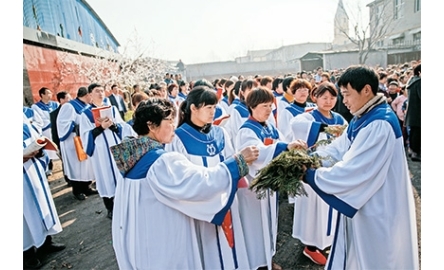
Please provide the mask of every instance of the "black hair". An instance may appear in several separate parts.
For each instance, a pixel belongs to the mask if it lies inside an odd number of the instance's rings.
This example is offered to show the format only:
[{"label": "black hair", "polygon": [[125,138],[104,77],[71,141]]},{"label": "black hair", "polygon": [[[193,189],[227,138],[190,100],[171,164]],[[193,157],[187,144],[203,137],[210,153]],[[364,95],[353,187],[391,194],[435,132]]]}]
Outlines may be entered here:
[{"label": "black hair", "polygon": [[360,93],[367,83],[371,87],[373,94],[377,93],[379,86],[379,77],[375,70],[367,66],[357,65],[352,65],[345,70],[339,79],[337,83],[339,87],[346,87],[349,85],[355,90]]},{"label": "black hair", "polygon": [[244,93],[248,90],[253,88],[255,83],[255,81],[251,79],[247,79],[247,80],[242,81],[241,88],[239,93],[239,97],[241,101],[245,101],[245,98]]},{"label": "black hair", "polygon": [[199,86],[205,86],[211,89],[214,89],[214,87],[212,83],[205,79],[200,79],[202,80],[198,80],[193,84],[193,88]]},{"label": "black hair", "polygon": [[80,87],[77,92],[77,97],[82,97],[88,94],[88,89],[85,87]]},{"label": "black hair", "polygon": [[287,91],[289,88],[291,84],[291,83],[294,79],[294,77],[293,76],[289,76],[284,78],[282,83],[283,91],[286,92],[287,92]]},{"label": "black hair", "polygon": [[102,85],[95,83],[93,83],[89,85],[88,88],[88,93],[92,93],[93,90],[98,87],[102,87]]},{"label": "black hair", "polygon": [[134,123],[132,127],[135,132],[140,136],[143,135],[147,135],[149,132],[148,121],[156,127],[160,126],[161,122],[165,119],[170,116],[175,116],[176,112],[175,106],[172,102],[167,99],[163,98],[158,98],[154,97],[149,99],[141,101],[133,115]]},{"label": "black hair", "polygon": [[209,87],[201,85],[193,88],[189,93],[186,99],[181,103],[179,117],[178,126],[181,126],[185,121],[190,121],[191,115],[191,110],[190,106],[193,104],[196,108],[200,108],[207,105],[214,105],[218,103],[218,99],[215,91]]},{"label": "black hair", "polygon": [[61,91],[57,93],[56,96],[57,99],[60,104],[61,99],[65,99],[68,94],[68,92],[66,91]]},{"label": "black hair", "polygon": [[276,91],[276,90],[281,82],[282,84],[284,79],[280,77],[277,78],[276,77],[273,81],[272,86],[272,90],[275,91]]},{"label": "black hair", "polygon": [[418,64],[418,65],[414,67],[413,72],[415,76],[419,76],[421,72],[421,64]]},{"label": "black hair", "polygon": [[229,104],[233,104],[232,103],[235,98],[235,96],[239,96],[240,86],[241,88],[242,81],[239,80],[235,82],[234,87],[230,93],[229,92],[228,100]]},{"label": "black hair", "polygon": [[43,87],[39,89],[39,95],[41,98],[43,94],[44,96],[46,94],[46,90],[50,90],[48,88],[44,87]]}]

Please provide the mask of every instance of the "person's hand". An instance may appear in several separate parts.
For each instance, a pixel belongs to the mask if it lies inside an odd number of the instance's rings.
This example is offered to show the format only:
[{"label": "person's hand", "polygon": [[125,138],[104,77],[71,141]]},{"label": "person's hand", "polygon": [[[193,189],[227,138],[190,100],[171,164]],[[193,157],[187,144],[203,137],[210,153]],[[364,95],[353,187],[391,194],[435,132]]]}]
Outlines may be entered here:
[{"label": "person's hand", "polygon": [[39,153],[39,150],[35,151],[27,155],[23,155],[23,163],[24,163],[30,159],[32,158]]},{"label": "person's hand", "polygon": [[304,140],[299,139],[294,141],[293,141],[288,144],[287,147],[288,150],[297,149],[305,150],[308,149],[308,145],[307,144]]},{"label": "person's hand", "polygon": [[108,128],[114,124],[112,120],[110,119],[108,118],[110,117],[106,117],[104,118],[99,118],[97,119],[103,129],[107,129]]},{"label": "person's hand", "polygon": [[341,136],[344,130],[345,130],[343,125],[329,125],[327,129],[328,129],[328,133],[332,134],[333,136],[337,137]]},{"label": "person's hand", "polygon": [[255,146],[247,146],[240,151],[240,153],[243,157],[246,163],[249,165],[257,159],[259,155],[259,149]]}]

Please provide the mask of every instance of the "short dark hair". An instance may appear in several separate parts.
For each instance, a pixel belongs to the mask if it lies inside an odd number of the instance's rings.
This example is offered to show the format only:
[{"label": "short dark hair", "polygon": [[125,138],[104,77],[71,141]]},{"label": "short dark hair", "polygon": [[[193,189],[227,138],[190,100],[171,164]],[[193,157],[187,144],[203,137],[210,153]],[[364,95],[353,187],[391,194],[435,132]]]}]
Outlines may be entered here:
[{"label": "short dark hair", "polygon": [[41,98],[43,94],[44,96],[46,94],[46,90],[50,90],[48,88],[44,87],[43,87],[39,89],[39,95]]},{"label": "short dark hair", "polygon": [[88,94],[88,89],[85,87],[80,87],[77,92],[77,97],[82,97]]},{"label": "short dark hair", "polygon": [[259,86],[261,87],[256,88],[249,93],[246,102],[247,107],[250,114],[251,116],[252,112],[252,109],[256,108],[259,104],[270,102],[274,102],[274,96],[272,92],[265,87],[263,86]]},{"label": "short dark hair", "polygon": [[88,93],[92,93],[93,90],[98,87],[102,87],[103,86],[97,83],[93,83],[89,85],[88,88]]},{"label": "short dark hair", "polygon": [[344,72],[339,79],[337,83],[339,87],[346,87],[349,85],[359,93],[361,92],[365,85],[369,84],[373,92],[376,96],[379,86],[379,79],[378,75],[375,70],[367,66],[359,65],[352,65],[347,68]]},{"label": "short dark hair", "polygon": [[56,96],[57,99],[60,104],[61,99],[65,99],[68,94],[68,92],[66,91],[61,91],[57,93]]},{"label": "short dark hair", "polygon": [[172,92],[173,88],[178,87],[176,88],[180,87],[175,83],[170,83],[172,84],[168,85],[167,90],[169,94]]},{"label": "short dark hair", "polygon": [[201,86],[205,86],[211,88],[209,89],[214,89],[214,85],[212,83],[205,79],[199,79],[201,80],[197,80],[193,85],[193,87]]},{"label": "short dark hair", "polygon": [[152,98],[145,100],[141,101],[138,106],[133,115],[134,122],[132,126],[134,131],[139,135],[147,135],[149,132],[149,128],[147,123],[150,122],[156,127],[160,126],[161,122],[168,117],[171,116],[175,117],[176,113],[176,109],[173,103],[167,99],[163,98],[152,97]]},{"label": "short dark hair", "polygon": [[284,92],[286,92],[291,84],[291,83],[294,79],[294,77],[292,76],[287,76],[289,77],[285,77],[283,80],[282,85]]},{"label": "short dark hair", "polygon": [[415,76],[419,76],[421,72],[421,64],[419,64],[415,66],[413,70],[413,72]]},{"label": "short dark hair", "polygon": [[276,77],[273,81],[272,86],[272,90],[274,90],[275,91],[278,87],[281,82],[282,84],[284,79],[280,77],[277,78]]},{"label": "short dark hair", "polygon": [[114,88],[117,87],[117,84],[113,84],[111,87],[112,90]]}]

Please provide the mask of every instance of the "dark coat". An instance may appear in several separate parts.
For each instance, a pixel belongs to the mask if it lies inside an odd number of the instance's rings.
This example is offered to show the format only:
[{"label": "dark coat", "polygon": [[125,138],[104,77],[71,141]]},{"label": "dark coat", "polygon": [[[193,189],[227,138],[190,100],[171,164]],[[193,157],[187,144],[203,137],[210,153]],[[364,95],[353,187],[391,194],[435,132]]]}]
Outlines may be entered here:
[{"label": "dark coat", "polygon": [[51,112],[50,113],[51,131],[52,136],[52,140],[59,148],[60,150],[60,140],[58,135],[57,124],[56,125],[58,115],[61,107],[61,105],[59,105],[58,108]]},{"label": "dark coat", "polygon": [[[115,106],[118,110],[119,108],[118,102],[114,96],[115,95],[111,95],[108,97],[111,104],[111,105]],[[122,118],[123,120],[124,118],[124,114],[125,114],[127,110],[125,104],[123,100],[123,99],[124,98],[120,99],[121,103],[122,108],[123,106],[123,111],[119,111]]]},{"label": "dark coat", "polygon": [[408,82],[407,87],[408,94],[407,105],[407,110],[405,120],[405,126],[421,127],[421,79],[419,76],[415,76]]}]

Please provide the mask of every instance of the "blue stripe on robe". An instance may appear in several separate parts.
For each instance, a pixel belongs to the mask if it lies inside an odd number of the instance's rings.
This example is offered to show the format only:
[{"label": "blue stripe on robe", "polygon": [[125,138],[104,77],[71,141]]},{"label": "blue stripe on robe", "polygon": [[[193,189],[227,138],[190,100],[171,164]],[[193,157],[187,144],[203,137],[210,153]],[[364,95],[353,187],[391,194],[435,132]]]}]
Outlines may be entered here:
[{"label": "blue stripe on robe", "polygon": [[185,123],[175,130],[176,134],[182,142],[188,154],[204,157],[207,156],[211,157],[216,155],[220,153],[225,147],[225,143],[223,130],[216,126],[212,126],[210,131],[207,135],[198,131],[186,123]]}]

